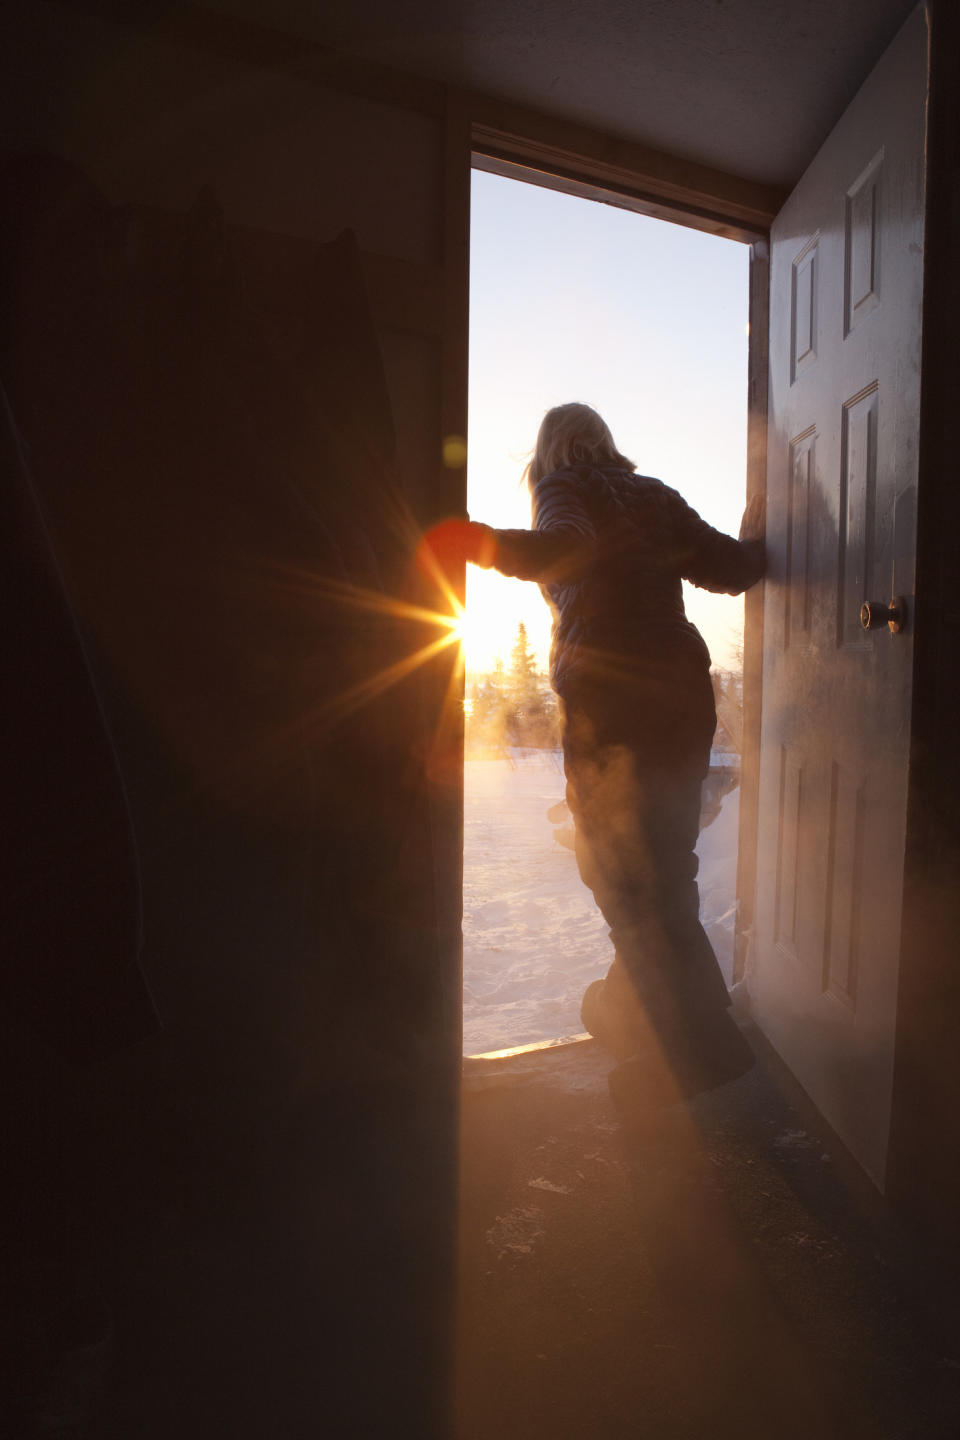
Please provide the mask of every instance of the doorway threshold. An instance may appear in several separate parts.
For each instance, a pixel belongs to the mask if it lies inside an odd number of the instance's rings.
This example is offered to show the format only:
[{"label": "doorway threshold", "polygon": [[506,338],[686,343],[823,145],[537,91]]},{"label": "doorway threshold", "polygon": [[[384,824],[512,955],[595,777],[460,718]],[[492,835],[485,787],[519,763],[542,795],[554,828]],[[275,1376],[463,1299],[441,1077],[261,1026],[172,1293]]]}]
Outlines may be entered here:
[{"label": "doorway threshold", "polygon": [[586,1031],[555,1038],[463,1057],[461,1074],[463,1094],[518,1084],[545,1083],[606,1091],[606,1076],[609,1069],[609,1057]]},{"label": "doorway threshold", "polygon": [[469,1062],[487,1062],[516,1057],[578,1044],[593,1038],[587,1031],[574,1034],[532,1042],[522,1045],[497,1049],[463,1056],[465,1066]]}]

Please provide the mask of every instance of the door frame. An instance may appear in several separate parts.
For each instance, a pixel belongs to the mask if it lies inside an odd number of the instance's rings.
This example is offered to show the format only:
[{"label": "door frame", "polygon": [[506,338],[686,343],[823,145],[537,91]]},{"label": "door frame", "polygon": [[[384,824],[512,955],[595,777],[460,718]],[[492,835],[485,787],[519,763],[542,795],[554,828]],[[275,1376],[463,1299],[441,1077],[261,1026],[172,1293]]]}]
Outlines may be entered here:
[{"label": "door frame", "polygon": [[960,290],[956,258],[960,229],[960,16],[955,0],[926,0],[928,68],[920,425],[918,478],[912,727],[895,1062],[886,1196],[908,1222],[937,1291],[945,1297],[952,1330],[956,1335],[955,1289],[960,1282],[960,1251],[955,1224],[960,1202],[960,1051],[960,986],[957,982],[957,937],[960,932],[960,753],[956,740],[956,718],[960,710],[956,537],[960,528],[960,490],[952,479],[956,469],[956,398],[960,384],[960,350],[955,342],[960,321]]},{"label": "door frame", "polygon": [[[749,245],[748,316],[750,331],[748,358],[746,500],[766,489],[770,224],[789,192],[746,181],[518,107],[472,95],[451,95],[447,115],[448,192],[457,210],[460,224],[451,224],[448,206],[444,265],[448,298],[444,351],[451,357],[445,394],[444,434],[467,434],[467,364],[469,309],[469,173],[477,169],[732,239]],[[763,651],[763,584],[746,592],[744,617],[743,738],[737,878],[738,903],[734,945],[734,982],[743,978],[751,940],[755,905]]]}]

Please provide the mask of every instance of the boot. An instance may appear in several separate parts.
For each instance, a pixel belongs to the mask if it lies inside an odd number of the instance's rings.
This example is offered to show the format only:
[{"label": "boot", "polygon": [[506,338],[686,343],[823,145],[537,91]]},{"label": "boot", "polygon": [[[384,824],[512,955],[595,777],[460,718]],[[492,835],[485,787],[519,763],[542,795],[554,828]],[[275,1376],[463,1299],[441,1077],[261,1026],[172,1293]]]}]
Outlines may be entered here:
[{"label": "boot", "polygon": [[615,959],[605,978],[590,983],[584,994],[581,1006],[581,1021],[585,1030],[597,1039],[600,1044],[618,1059],[624,1059],[650,1047],[655,1041],[647,1016],[621,963]]},{"label": "boot", "polygon": [[626,1058],[608,1075],[608,1089],[617,1108],[626,1112],[660,1108],[728,1084],[746,1074],[755,1062],[754,1054],[728,1011],[710,1016],[709,1023],[693,1020],[689,1033],[665,1049],[655,1048]]}]

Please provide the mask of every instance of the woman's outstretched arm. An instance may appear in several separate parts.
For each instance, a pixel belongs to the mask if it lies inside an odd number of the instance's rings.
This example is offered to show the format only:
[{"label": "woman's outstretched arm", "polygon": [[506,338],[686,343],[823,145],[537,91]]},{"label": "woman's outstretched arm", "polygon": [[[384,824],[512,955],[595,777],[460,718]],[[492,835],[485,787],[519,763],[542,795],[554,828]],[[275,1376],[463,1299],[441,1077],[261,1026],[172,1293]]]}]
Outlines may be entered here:
[{"label": "woman's outstretched arm", "polygon": [[681,552],[679,556],[683,578],[700,587],[716,593],[738,594],[749,588],[763,576],[766,567],[765,534],[765,496],[755,495],[745,510],[737,540],[716,530],[708,524],[675,492],[671,492],[674,499],[675,523]]},{"label": "woman's outstretched arm", "polygon": [[533,530],[480,528],[487,538],[486,553],[489,558],[478,558],[475,563],[494,567],[506,575],[543,584],[563,584],[578,580],[590,567],[596,555],[596,531],[576,485],[568,474],[555,473],[546,476],[537,484],[533,499],[535,526]]}]

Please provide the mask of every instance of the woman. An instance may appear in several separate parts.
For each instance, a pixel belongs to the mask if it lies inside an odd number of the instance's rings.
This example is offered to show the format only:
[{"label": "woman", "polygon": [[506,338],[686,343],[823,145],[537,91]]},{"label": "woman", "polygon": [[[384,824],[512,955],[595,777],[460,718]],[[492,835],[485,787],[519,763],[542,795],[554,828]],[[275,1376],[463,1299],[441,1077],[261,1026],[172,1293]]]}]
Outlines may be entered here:
[{"label": "woman", "polygon": [[584,1026],[621,1058],[634,1057],[611,1078],[614,1092],[635,1080],[664,1101],[723,1083],[749,1068],[751,1053],[729,1016],[727,991],[700,919],[696,878],[701,782],[707,773],[716,718],[707,647],[684,613],[681,579],[715,592],[738,594],[759,579],[764,569],[761,504],[748,508],[738,541],[709,527],[672,488],[635,472],[635,465],[618,451],[606,423],[591,407],[576,403],[558,406],[545,414],[527,472],[535,529],[497,530],[468,521],[462,532],[465,558],[515,577],[539,582],[554,616],[550,674],[561,703],[567,800],[575,822],[577,865],[610,927],[616,958],[606,978],[588,987],[582,1009]]}]

